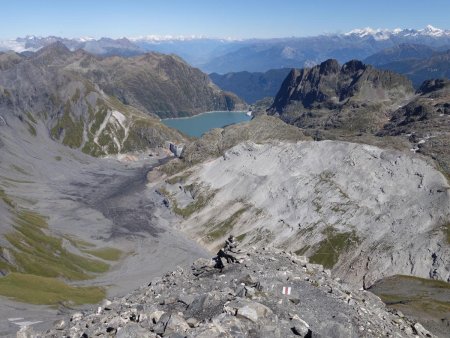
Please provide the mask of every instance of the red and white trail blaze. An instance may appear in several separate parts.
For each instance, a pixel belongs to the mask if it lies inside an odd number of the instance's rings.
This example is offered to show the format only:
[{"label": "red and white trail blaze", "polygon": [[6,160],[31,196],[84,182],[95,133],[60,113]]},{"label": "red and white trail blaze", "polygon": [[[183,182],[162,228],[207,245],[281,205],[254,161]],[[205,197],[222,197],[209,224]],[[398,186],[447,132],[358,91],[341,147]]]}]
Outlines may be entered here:
[{"label": "red and white trail blaze", "polygon": [[291,293],[291,287],[283,287],[282,294],[285,295],[290,295]]}]

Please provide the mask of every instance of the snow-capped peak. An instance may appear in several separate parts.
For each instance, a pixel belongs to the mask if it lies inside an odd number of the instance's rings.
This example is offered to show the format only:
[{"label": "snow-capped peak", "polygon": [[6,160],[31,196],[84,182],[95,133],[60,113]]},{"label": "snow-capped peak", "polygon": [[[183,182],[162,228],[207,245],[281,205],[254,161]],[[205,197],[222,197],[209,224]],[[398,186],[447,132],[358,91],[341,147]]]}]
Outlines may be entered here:
[{"label": "snow-capped peak", "polygon": [[133,37],[127,38],[131,41],[146,41],[151,42],[172,41],[187,41],[191,40],[204,39],[205,37],[206,36],[189,35],[191,36],[177,35],[146,35],[144,36]]},{"label": "snow-capped peak", "polygon": [[367,28],[359,29],[355,29],[349,32],[344,34],[346,36],[357,36],[362,37],[371,36],[376,40],[384,40],[389,39],[391,31],[384,29],[373,29],[369,27],[365,27]]},{"label": "snow-capped peak", "polygon": [[392,30],[384,29],[375,29],[368,27],[360,29],[355,29],[343,35],[348,36],[355,36],[364,37],[371,36],[377,40],[381,40],[388,39],[391,35],[404,36],[419,36],[417,35],[435,37],[450,36],[450,31],[437,28],[431,25],[427,25],[424,29],[417,30],[413,29],[403,29],[397,28]]},{"label": "snow-capped peak", "polygon": [[216,40],[229,42],[232,41],[241,41],[242,39],[231,37],[221,37],[219,38],[202,35],[143,35],[145,36],[128,37],[127,39],[134,42],[144,41],[150,43],[156,43],[176,41],[183,41],[204,40]]},{"label": "snow-capped peak", "polygon": [[374,34],[376,31],[373,29],[369,27],[365,27],[367,28],[358,29],[354,29],[344,34],[345,35],[357,35],[363,37],[365,36]]},{"label": "snow-capped peak", "polygon": [[435,27],[431,25],[427,25],[424,29],[418,31],[423,35],[437,36],[441,36],[445,34],[445,31],[441,29]]},{"label": "snow-capped peak", "polygon": [[75,38],[74,40],[81,42],[86,42],[95,40],[95,38],[87,36],[83,37]]}]

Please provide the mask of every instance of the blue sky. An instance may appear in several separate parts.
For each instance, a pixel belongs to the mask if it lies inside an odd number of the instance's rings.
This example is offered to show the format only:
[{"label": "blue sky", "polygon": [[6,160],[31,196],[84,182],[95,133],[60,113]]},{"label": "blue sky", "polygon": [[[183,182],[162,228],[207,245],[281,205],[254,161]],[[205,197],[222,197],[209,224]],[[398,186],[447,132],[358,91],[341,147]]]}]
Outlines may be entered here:
[{"label": "blue sky", "polygon": [[446,29],[450,29],[450,0],[315,0],[311,1],[293,0],[153,0],[0,0],[0,39],[29,35],[37,35],[41,36],[54,35],[67,37],[90,36],[98,38],[104,36],[113,37],[149,35],[200,35],[213,37],[256,38],[273,37],[306,36],[328,33],[345,32],[355,28],[361,28],[369,26],[373,28],[422,28],[427,24]]}]

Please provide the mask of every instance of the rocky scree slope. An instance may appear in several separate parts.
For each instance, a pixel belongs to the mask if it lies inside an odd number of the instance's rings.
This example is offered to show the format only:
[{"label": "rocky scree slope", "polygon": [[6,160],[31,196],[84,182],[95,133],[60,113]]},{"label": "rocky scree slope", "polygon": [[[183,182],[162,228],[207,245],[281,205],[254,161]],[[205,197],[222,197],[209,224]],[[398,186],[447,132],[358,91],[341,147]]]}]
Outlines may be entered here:
[{"label": "rocky scree slope", "polygon": [[377,135],[382,136],[399,136],[407,138],[411,144],[411,150],[428,156],[434,159],[446,174],[450,178],[450,80],[446,79],[426,80],[419,89],[416,96],[407,104],[394,112],[391,119]]},{"label": "rocky scree slope", "polygon": [[293,69],[281,86],[268,113],[278,116],[288,123],[307,129],[319,128],[324,129],[338,129],[347,131],[370,132],[378,129],[387,122],[389,112],[395,109],[414,94],[411,83],[407,78],[389,71],[381,71],[356,60],[350,61],[340,66],[336,60],[330,59],[313,68]]},{"label": "rocky scree slope", "polygon": [[182,229],[212,250],[217,250],[227,235],[232,233],[246,246],[273,246],[309,256],[312,261],[331,269],[335,275],[358,287],[368,287],[382,277],[397,274],[407,274],[450,281],[450,248],[447,235],[450,216],[450,203],[449,186],[444,176],[419,156],[392,150],[385,150],[373,146],[333,141],[305,142],[264,144],[243,143],[227,151],[222,157],[199,165],[169,178],[159,187],[173,211],[185,219],[179,224]]},{"label": "rocky scree slope", "polygon": [[[99,336],[120,337],[209,337],[362,337],[429,337],[433,336],[419,323],[411,322],[400,314],[390,313],[378,297],[366,291],[356,291],[331,276],[321,265],[310,264],[306,258],[278,251],[250,250],[239,264],[228,265],[223,272],[213,268],[211,260],[201,259],[194,262],[191,271],[180,268],[157,279],[124,297],[104,301],[97,311],[73,314],[70,319],[56,321],[53,328],[44,333],[37,333],[28,328],[21,329],[17,337],[54,337],[58,336],[83,337]],[[284,287],[290,287],[290,295],[281,294]]]}]

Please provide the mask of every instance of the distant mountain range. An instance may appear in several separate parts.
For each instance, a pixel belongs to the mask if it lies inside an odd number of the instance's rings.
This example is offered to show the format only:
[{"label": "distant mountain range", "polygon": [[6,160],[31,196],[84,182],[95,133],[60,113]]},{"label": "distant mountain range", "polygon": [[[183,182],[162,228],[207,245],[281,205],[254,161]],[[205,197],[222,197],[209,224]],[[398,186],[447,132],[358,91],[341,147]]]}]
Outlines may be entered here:
[{"label": "distant mountain range", "polygon": [[447,50],[442,51],[425,45],[415,44],[402,44],[389,48],[385,49],[365,59],[365,63],[377,66],[378,68],[390,70],[407,76],[413,83],[414,87],[418,88],[426,80],[437,78],[450,78],[450,46],[446,46]]},{"label": "distant mountain range", "polygon": [[278,91],[281,84],[290,71],[290,68],[283,68],[281,69],[273,69],[263,73],[261,72],[247,72],[247,71],[232,73],[228,73],[223,75],[215,73],[211,73],[209,76],[215,84],[224,90],[233,92],[250,104],[252,104],[266,97],[274,97]]},{"label": "distant mountain range", "polygon": [[[420,44],[411,44],[403,43],[382,50],[366,58],[363,62],[381,69],[390,70],[400,74],[404,75],[410,79],[416,89],[426,80],[440,78],[450,78],[450,47],[446,46],[438,48],[435,48]],[[213,82],[224,90],[234,92],[249,103],[252,104],[265,97],[274,97],[289,71],[288,67],[280,69],[273,69],[264,73],[258,72],[233,72],[221,75],[213,72],[209,75]]]},{"label": "distant mountain range", "polygon": [[312,66],[330,58],[336,59],[340,62],[345,62],[352,59],[364,59],[387,48],[404,43],[413,44],[419,44],[434,48],[441,48],[445,46],[450,46],[450,30],[439,29],[428,25],[425,29],[416,30],[412,29],[378,30],[367,28],[354,30],[344,34],[334,34],[309,37],[299,37],[268,39],[251,39],[243,40],[221,39],[198,37],[166,37],[148,36],[144,37],[115,39],[105,38],[98,39],[86,38],[67,39],[53,36],[49,37],[38,37],[30,36],[13,40],[0,41],[0,51],[11,50],[18,52],[34,52],[43,47],[56,41],[62,42],[72,51],[80,48],[97,55],[109,55],[130,56],[152,51],[179,55],[191,64],[209,73],[214,72],[223,74],[230,72],[248,71],[253,72],[264,72],[271,69],[284,68],[298,68]]}]

